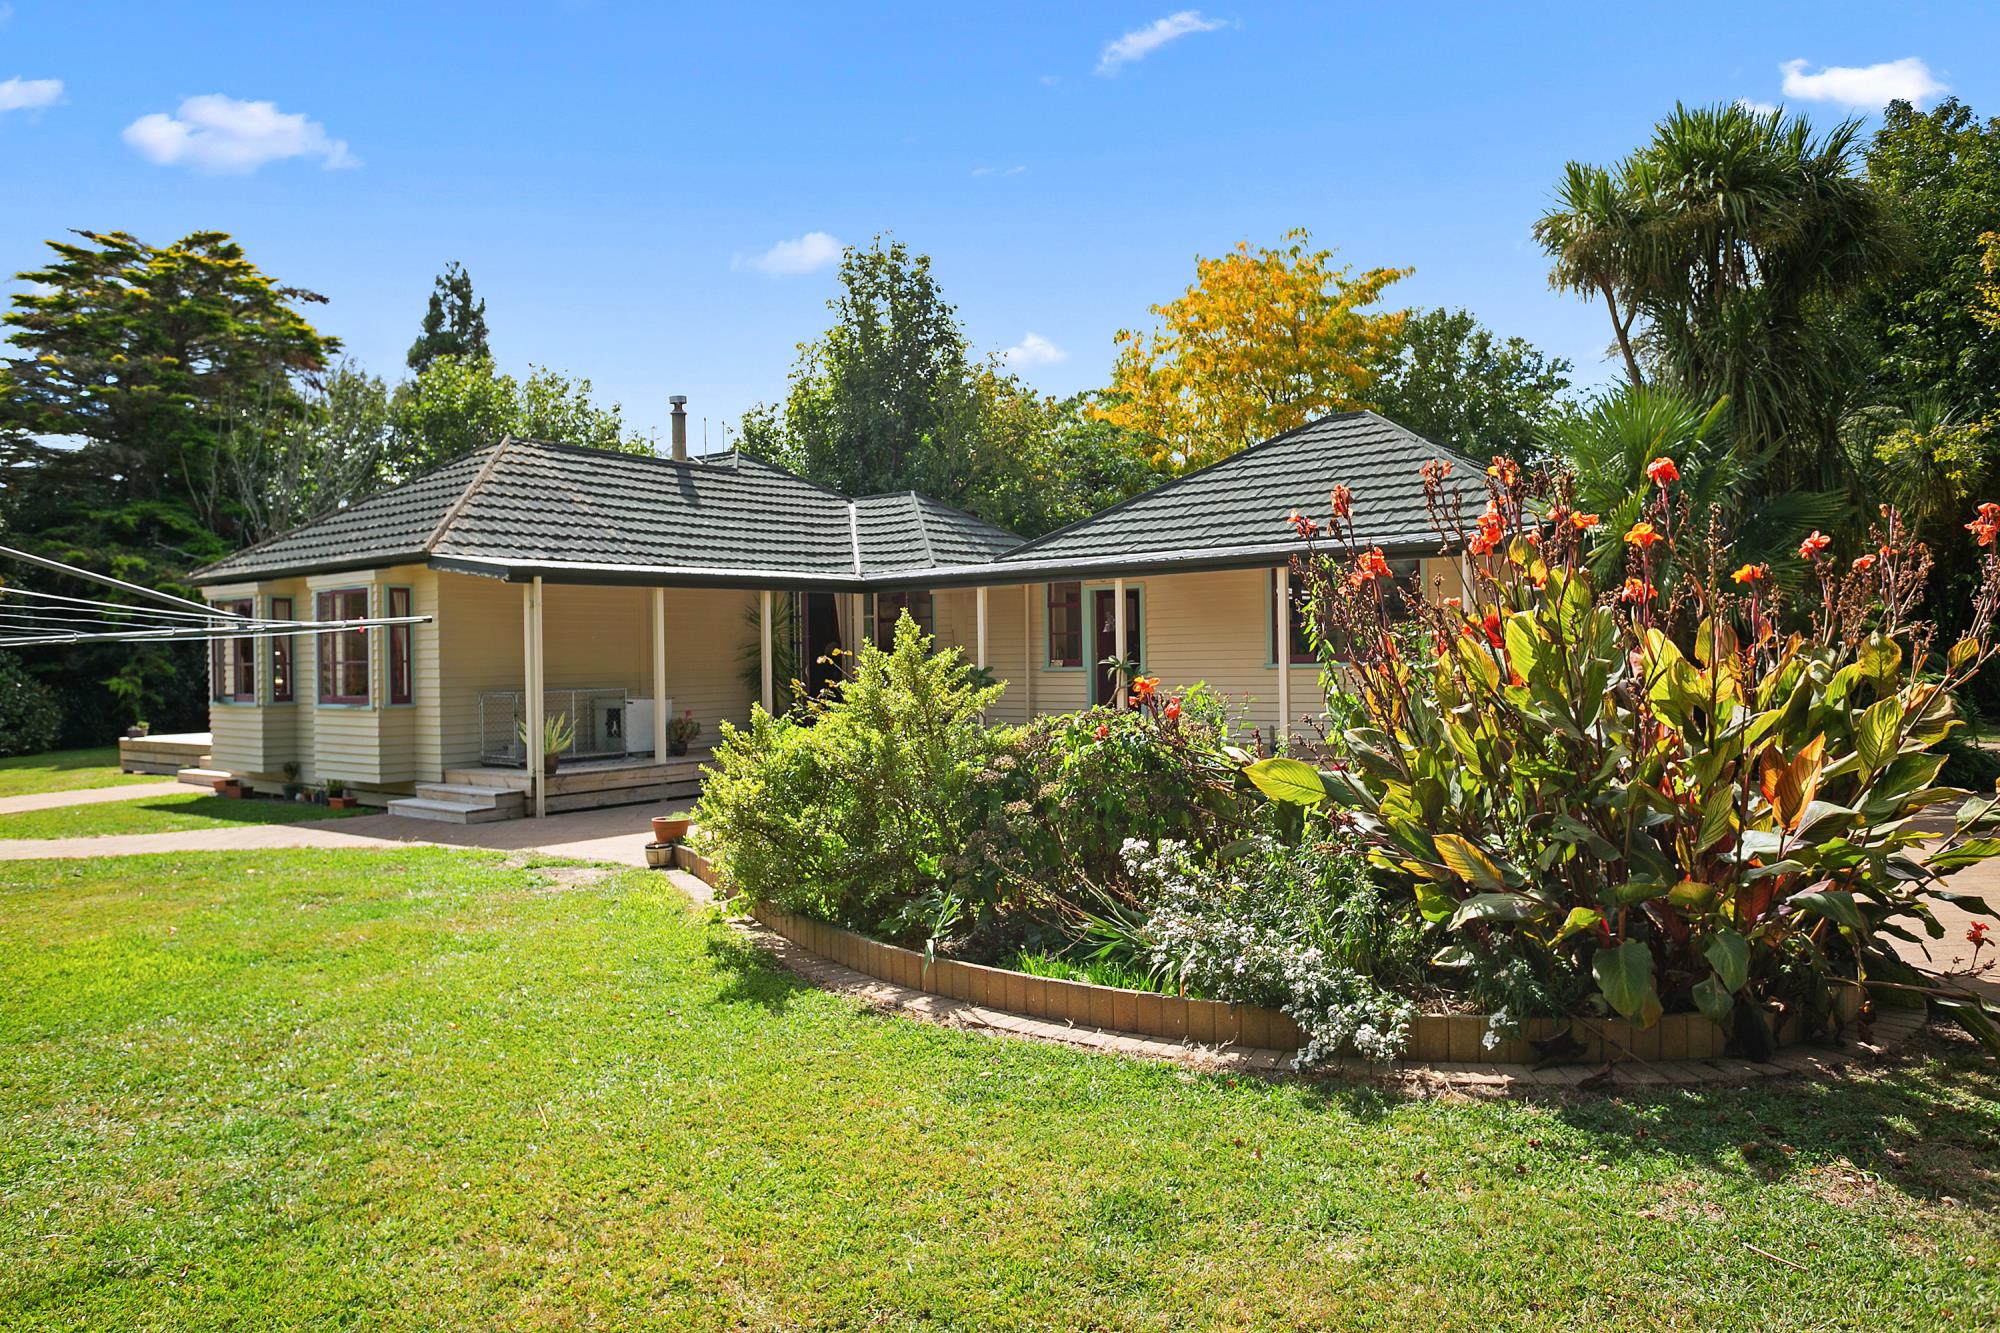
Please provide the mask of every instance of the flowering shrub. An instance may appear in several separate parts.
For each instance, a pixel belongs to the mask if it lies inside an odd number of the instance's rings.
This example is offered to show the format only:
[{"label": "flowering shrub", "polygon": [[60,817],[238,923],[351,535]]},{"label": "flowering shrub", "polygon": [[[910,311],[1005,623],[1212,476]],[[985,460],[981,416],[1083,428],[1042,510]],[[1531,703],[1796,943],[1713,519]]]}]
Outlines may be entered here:
[{"label": "flowering shrub", "polygon": [[[1367,900],[1370,890],[1357,862],[1348,861],[1341,893],[1301,891],[1299,866],[1314,859],[1307,849],[1291,848],[1262,837],[1218,872],[1201,863],[1182,842],[1127,840],[1121,853],[1148,906],[1141,937],[1151,965],[1183,991],[1214,999],[1276,1007],[1291,1016],[1308,1038],[1296,1059],[1306,1065],[1350,1049],[1370,1058],[1392,1060],[1403,1053],[1416,1006],[1382,987],[1373,976],[1377,959],[1365,944],[1379,922],[1345,923],[1328,909]],[[1322,869],[1340,864],[1319,860]]]},{"label": "flowering shrub", "polygon": [[[1343,645],[1340,657],[1322,650],[1328,686],[1354,690],[1365,716],[1342,737],[1342,760],[1323,769],[1285,757],[1250,764],[1247,776],[1273,798],[1322,812],[1364,841],[1377,874],[1405,891],[1443,941],[1434,962],[1445,968],[1531,968],[1541,995],[1583,994],[1586,1004],[1649,1025],[1666,1009],[1698,1008],[1757,1052],[1771,1044],[1763,1007],[1774,1000],[1823,1016],[1836,979],[1862,983],[1893,964],[1881,936],[1938,927],[1925,902],[1950,872],[2000,852],[2000,840],[1976,836],[1996,822],[1996,802],[1936,785],[1943,757],[1931,751],[1958,726],[1952,697],[1993,655],[1992,617],[2000,595],[2000,507],[1986,506],[1969,526],[1986,553],[1968,634],[1944,651],[1914,612],[1930,560],[1888,509],[1857,557],[1836,561],[1831,540],[1815,532],[1799,549],[1810,583],[1797,613],[1809,632],[1784,632],[1785,596],[1765,565],[1729,566],[1723,540],[1675,500],[1676,463],[1660,457],[1647,469],[1655,492],[1639,518],[1620,533],[1571,505],[1567,477],[1525,474],[1504,459],[1489,468],[1484,510],[1468,516],[1463,491],[1446,489],[1449,462],[1426,464],[1424,485],[1443,544],[1466,553],[1468,583],[1456,596],[1408,597],[1425,632],[1417,653],[1389,632],[1390,581],[1380,552],[1356,540],[1349,499],[1336,491],[1326,544],[1300,563],[1315,643]],[[1625,577],[1610,591],[1595,586],[1589,556],[1602,540],[1625,548]],[[1920,857],[1918,818],[1947,804],[1960,806],[1944,845]],[[1663,596],[1653,572],[1665,556],[1681,574]],[[1318,521],[1293,517],[1302,532],[1318,535]]]}]

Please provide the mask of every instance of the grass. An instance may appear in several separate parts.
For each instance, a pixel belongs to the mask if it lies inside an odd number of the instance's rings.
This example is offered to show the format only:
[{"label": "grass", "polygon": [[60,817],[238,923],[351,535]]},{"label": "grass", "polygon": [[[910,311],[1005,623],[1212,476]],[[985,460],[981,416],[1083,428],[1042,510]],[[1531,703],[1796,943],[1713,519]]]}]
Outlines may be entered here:
[{"label": "grass", "polygon": [[1373,1088],[1204,1075],[886,1018],[798,984],[645,872],[510,862],[489,854],[412,847],[378,852],[248,852],[8,865],[0,894],[0,1325],[23,1328],[1040,1328],[1293,1327],[1974,1328],[2000,1325],[2000,1077],[1965,1042],[1926,1037],[1896,1068],[1843,1081],[1521,1102],[1424,1101]]},{"label": "grass", "polygon": [[285,824],[365,813],[358,809],[335,812],[322,805],[263,799],[229,799],[193,791],[183,794],[55,808],[0,815],[0,840],[64,838],[185,831],[248,824]]},{"label": "grass", "polygon": [[0,759],[0,797],[74,790],[140,783],[157,783],[168,779],[159,775],[123,773],[120,769],[117,746],[106,746],[59,751]]}]

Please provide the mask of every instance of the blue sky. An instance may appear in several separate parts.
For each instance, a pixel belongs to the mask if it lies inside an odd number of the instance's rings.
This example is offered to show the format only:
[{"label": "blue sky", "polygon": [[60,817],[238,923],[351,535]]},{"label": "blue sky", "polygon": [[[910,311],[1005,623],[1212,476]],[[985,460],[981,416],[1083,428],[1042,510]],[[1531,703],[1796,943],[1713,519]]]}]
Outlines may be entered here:
[{"label": "blue sky", "polygon": [[1872,113],[1888,90],[1951,91],[1983,114],[2000,114],[2000,6],[1988,4],[1340,5],[1177,8],[1168,4],[856,5],[545,3],[173,6],[88,0],[10,0],[0,13],[0,154],[9,188],[0,216],[0,263],[8,273],[39,263],[40,242],[69,228],[124,229],[160,242],[201,227],[232,231],[269,273],[332,298],[315,319],[377,373],[399,373],[435,271],[460,259],[487,300],[496,356],[512,371],[534,363],[588,376],[642,428],[663,430],[669,393],[685,391],[714,443],[751,403],[781,396],[796,344],[822,330],[833,282],[823,237],[854,243],[886,230],[927,254],[980,349],[1023,348],[1016,368],[1050,393],[1102,384],[1116,332],[1186,287],[1195,257],[1304,226],[1356,265],[1415,265],[1399,300],[1468,306],[1490,325],[1573,359],[1586,384],[1608,377],[1601,313],[1551,291],[1529,232],[1565,159],[1609,160],[1634,146],[1675,100],[1784,102],[1821,120]]}]

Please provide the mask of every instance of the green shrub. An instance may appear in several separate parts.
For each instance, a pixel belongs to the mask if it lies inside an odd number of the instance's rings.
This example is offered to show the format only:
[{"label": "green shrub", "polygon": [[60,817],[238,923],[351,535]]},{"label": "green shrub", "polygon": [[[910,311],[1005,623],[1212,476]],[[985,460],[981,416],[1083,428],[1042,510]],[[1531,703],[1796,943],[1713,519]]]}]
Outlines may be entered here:
[{"label": "green shrub", "polygon": [[27,673],[12,655],[0,653],[0,757],[39,753],[54,748],[62,723],[61,710],[54,693]]},{"label": "green shrub", "polygon": [[948,866],[985,814],[979,776],[1006,737],[980,720],[1005,687],[977,687],[957,650],[933,653],[931,642],[905,614],[889,652],[864,643],[851,678],[838,690],[807,700],[796,715],[775,718],[757,708],[746,730],[725,723],[695,815],[705,846],[732,887],[759,900],[895,941],[923,946],[951,931],[976,904],[967,903]]}]

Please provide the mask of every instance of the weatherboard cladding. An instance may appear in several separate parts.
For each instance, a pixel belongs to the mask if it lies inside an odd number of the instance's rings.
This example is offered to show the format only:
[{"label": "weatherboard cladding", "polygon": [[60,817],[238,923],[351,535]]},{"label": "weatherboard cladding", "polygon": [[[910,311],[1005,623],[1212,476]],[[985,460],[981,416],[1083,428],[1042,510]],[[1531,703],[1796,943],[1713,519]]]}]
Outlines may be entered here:
[{"label": "weatherboard cladding", "polygon": [[401,486],[197,571],[198,582],[381,565],[414,559],[499,573],[562,566],[615,578],[621,566],[637,577],[698,572],[703,580],[788,581],[829,586],[896,585],[899,575],[933,571],[946,582],[995,581],[1144,566],[1148,559],[1278,559],[1292,539],[1284,517],[1296,508],[1323,520],[1334,483],[1351,486],[1363,537],[1410,550],[1435,546],[1416,469],[1428,458],[1454,462],[1453,485],[1478,502],[1480,466],[1369,412],[1322,418],[1028,544],[1001,528],[912,491],[853,500],[749,457],[685,462],[511,439],[468,455]]}]

